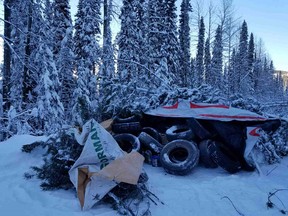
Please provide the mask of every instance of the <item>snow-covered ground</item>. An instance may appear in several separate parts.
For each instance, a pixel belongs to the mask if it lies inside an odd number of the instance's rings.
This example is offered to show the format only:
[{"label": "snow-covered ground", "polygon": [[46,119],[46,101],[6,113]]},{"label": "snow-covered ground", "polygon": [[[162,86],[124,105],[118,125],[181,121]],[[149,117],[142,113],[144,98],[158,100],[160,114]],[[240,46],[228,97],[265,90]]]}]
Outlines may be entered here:
[{"label": "snow-covered ground", "polygon": [[[282,215],[278,208],[267,209],[268,194],[278,189],[288,189],[288,156],[278,164],[268,165],[260,165],[262,172],[262,176],[257,172],[242,172],[232,175],[227,173],[220,168],[214,169],[207,169],[199,165],[190,175],[184,176],[175,176],[168,174],[160,167],[154,167],[145,164],[145,169],[149,176],[149,187],[150,191],[157,195],[164,204],[158,202],[157,205],[151,203],[151,212],[153,216],[191,216],[209,216],[213,215],[230,216],[244,215],[247,216],[266,216]],[[117,215],[116,212],[106,205],[97,205],[85,212],[81,211],[79,203],[75,193],[71,191],[57,190],[59,191],[42,191],[39,186],[41,181],[37,179],[27,180],[24,179],[23,174],[28,171],[30,166],[41,164],[41,156],[40,152],[35,151],[30,154],[20,152],[22,145],[31,143],[37,140],[43,139],[43,137],[35,137],[27,135],[15,136],[4,142],[0,143],[0,216],[51,216],[55,215],[60,216],[90,216],[94,215],[109,216]],[[276,196],[272,196],[271,201],[282,210],[288,211],[288,190],[276,192]]]}]

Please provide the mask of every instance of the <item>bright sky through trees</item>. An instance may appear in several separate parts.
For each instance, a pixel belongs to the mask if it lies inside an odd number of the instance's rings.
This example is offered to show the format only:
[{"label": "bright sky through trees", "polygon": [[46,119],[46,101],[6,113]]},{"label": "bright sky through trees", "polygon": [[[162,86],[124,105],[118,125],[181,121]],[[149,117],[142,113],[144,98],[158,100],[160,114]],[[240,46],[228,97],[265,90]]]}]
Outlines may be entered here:
[{"label": "bright sky through trees", "polygon": [[252,31],[257,37],[261,37],[263,39],[265,46],[271,57],[273,59],[274,65],[277,70],[281,70],[288,71],[288,30],[287,20],[288,20],[288,0],[251,0],[234,0],[234,5],[238,15],[245,19],[248,25],[248,31],[251,32]]},{"label": "bright sky through trees", "polygon": [[[242,17],[240,18],[245,19],[248,25],[248,31],[253,33],[257,38],[262,38],[263,41],[268,52],[273,60],[275,68],[278,70],[283,70],[288,71],[288,43],[287,39],[288,31],[287,25],[288,15],[288,0],[251,0],[233,0],[237,16]],[[71,0],[70,2],[72,15],[76,13],[77,9],[78,0]],[[3,3],[1,0],[1,15],[3,15]],[[202,0],[205,4],[209,4],[209,0]],[[1,49],[0,61],[2,62],[2,51]],[[1,31],[2,33],[3,24],[1,24]],[[122,0],[114,0],[120,3]],[[197,0],[191,0],[192,4]],[[216,0],[219,2],[222,0]]]},{"label": "bright sky through trees", "polygon": [[[245,19],[248,25],[248,31],[253,33],[256,38],[262,38],[264,44],[274,63],[274,65],[277,70],[281,70],[288,71],[288,27],[287,23],[288,17],[288,0],[264,0],[233,0],[233,5],[234,3],[236,13],[236,17],[240,17],[244,20]],[[71,0],[70,4],[72,10],[72,14],[76,14],[78,0]],[[209,0],[201,0],[205,5],[209,5]],[[196,0],[191,0],[192,5]],[[114,0],[120,3],[122,0]],[[178,0],[179,6],[181,2]],[[221,0],[217,0],[217,2],[221,2]],[[215,4],[214,0],[212,4]]]}]

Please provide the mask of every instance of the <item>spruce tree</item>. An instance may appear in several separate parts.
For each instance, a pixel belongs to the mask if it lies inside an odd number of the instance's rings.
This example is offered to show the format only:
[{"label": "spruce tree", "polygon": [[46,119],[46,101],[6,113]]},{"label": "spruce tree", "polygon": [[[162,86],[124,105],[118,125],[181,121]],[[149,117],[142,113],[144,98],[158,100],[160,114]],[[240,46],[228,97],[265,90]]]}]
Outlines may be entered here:
[{"label": "spruce tree", "polygon": [[203,81],[204,75],[204,43],[205,31],[204,18],[202,17],[201,16],[200,23],[198,37],[197,49],[196,60],[196,64],[195,73],[194,78],[195,76],[194,86],[197,87],[201,85]]},{"label": "spruce tree", "polygon": [[106,110],[109,105],[110,107],[110,97],[113,93],[113,88],[111,87],[115,84],[114,83],[113,81],[115,77],[115,69],[114,48],[112,42],[111,22],[112,18],[112,12],[113,8],[112,4],[112,0],[104,0],[103,9],[104,22],[103,23],[103,50],[101,58],[102,58],[102,63],[100,71],[100,80],[99,93],[100,99],[99,106],[99,110],[101,113],[101,120],[105,120],[107,114],[107,118],[110,118],[111,116]]},{"label": "spruce tree", "polygon": [[240,76],[238,81],[239,85],[237,88],[238,91],[239,89],[239,93],[241,93],[245,95],[248,95],[248,93],[250,90],[251,83],[249,78],[248,65],[248,29],[246,21],[244,20],[241,28],[239,45],[239,49],[237,57],[237,71],[239,72],[239,76]]},{"label": "spruce tree", "polygon": [[[37,68],[39,74],[39,78],[37,86],[35,90],[37,94],[37,103],[39,122],[44,132],[48,133],[53,133],[60,129],[64,122],[64,110],[63,105],[60,100],[58,93],[60,86],[59,78],[58,73],[54,59],[53,53],[50,46],[52,39],[51,27],[47,21],[47,19],[40,19],[38,24],[39,28],[38,36],[39,44],[35,54],[34,63]],[[42,9],[40,4],[38,4],[39,9]]]},{"label": "spruce tree", "polygon": [[138,75],[138,68],[137,64],[139,64],[140,60],[140,56],[138,55],[139,43],[139,30],[137,24],[137,9],[135,6],[138,0],[124,0],[123,5],[121,9],[121,13],[120,17],[121,21],[121,28],[117,38],[118,48],[119,46],[118,55],[118,71],[120,78],[123,83],[128,83],[132,81],[132,79],[137,79]]},{"label": "spruce tree", "polygon": [[211,84],[213,82],[213,78],[210,76],[212,75],[211,72],[211,59],[210,42],[210,38],[207,38],[205,43],[204,58],[204,63],[205,69],[204,73],[205,77],[204,75],[205,80],[204,78],[205,83],[207,83]]},{"label": "spruce tree", "polygon": [[11,24],[12,18],[11,9],[13,4],[13,0],[4,0],[4,21],[5,19],[4,26],[4,39],[5,37],[4,44],[4,62],[2,71],[3,87],[2,85],[3,94],[4,110],[8,111],[10,104],[9,95],[11,88],[10,84],[11,68],[11,50],[10,46],[11,40],[12,25]]},{"label": "spruce tree", "polygon": [[188,76],[190,76],[191,67],[190,62],[190,37],[189,16],[189,12],[193,10],[190,4],[189,0],[182,0],[181,7],[180,21],[179,34],[180,51],[181,55],[180,60],[180,69],[179,75],[181,83],[179,84],[183,87],[187,87],[188,85]]},{"label": "spruce tree", "polygon": [[166,35],[164,38],[164,41],[162,45],[162,54],[166,57],[167,61],[168,71],[170,77],[174,77],[175,81],[175,85],[180,83],[178,71],[179,67],[180,51],[178,38],[177,23],[177,15],[176,0],[164,0],[164,31]]},{"label": "spruce tree", "polygon": [[112,0],[105,0],[104,3],[104,15],[103,36],[103,46],[102,61],[101,74],[102,78],[106,79],[110,79],[115,76],[115,69],[114,54],[114,50],[112,42],[111,24],[112,16],[112,9],[113,11],[112,4]]},{"label": "spruce tree", "polygon": [[215,40],[214,41],[212,54],[211,67],[211,72],[212,82],[210,83],[209,84],[219,89],[220,89],[224,90],[222,80],[223,82],[222,76],[223,76],[222,72],[223,62],[223,52],[222,35],[221,28],[219,25],[216,30]]},{"label": "spruce tree", "polygon": [[[22,33],[27,29],[28,10],[28,6],[27,1],[14,0],[14,4],[12,6],[11,11],[12,9],[11,18],[11,23],[13,23],[13,29],[12,27],[11,37],[13,41],[13,47],[14,53],[11,57],[11,87],[10,98],[11,104],[18,112],[22,112],[22,103],[24,98],[23,91],[23,79],[25,52],[26,35]],[[29,32],[26,33],[29,34]]]},{"label": "spruce tree", "polygon": [[137,9],[137,26],[139,30],[139,48],[138,52],[139,54],[140,65],[138,65],[138,69],[139,77],[138,76],[139,84],[142,88],[143,87],[149,88],[150,81],[148,77],[149,73],[148,64],[149,66],[149,57],[148,52],[149,48],[148,37],[148,0],[139,0],[136,5]]},{"label": "spruce tree", "polygon": [[[80,104],[85,104],[85,107],[92,112],[96,110],[98,105],[97,98],[98,98],[96,73],[96,69],[100,62],[101,52],[99,44],[100,34],[101,33],[100,28],[101,19],[100,14],[100,0],[80,0],[78,4],[78,10],[76,16],[75,24],[74,47],[74,51],[76,60],[76,64],[77,82],[76,88],[73,93],[73,109],[74,111],[73,115],[78,116],[83,116],[81,111],[79,107],[83,106]],[[83,123],[84,119],[77,118],[77,122],[81,124]],[[91,117],[93,115],[91,112]]]},{"label": "spruce tree", "polygon": [[162,85],[162,86],[171,85],[173,81],[173,75],[172,77],[168,70],[167,60],[167,56],[166,52],[163,47],[166,39],[165,38],[166,34],[165,25],[165,0],[154,1],[156,0],[148,0],[148,33],[147,37],[148,45],[148,77],[151,83],[151,87],[158,88]]},{"label": "spruce tree", "polygon": [[255,57],[253,69],[254,80],[253,84],[253,88],[256,96],[259,98],[259,96],[261,93],[260,87],[261,83],[265,80],[262,80],[261,74],[262,70],[262,65],[261,58],[259,58],[255,53]]},{"label": "spruce tree", "polygon": [[251,96],[253,94],[255,90],[254,88],[256,79],[256,75],[254,73],[253,66],[254,68],[255,56],[254,58],[255,54],[254,37],[252,32],[250,35],[250,37],[248,47],[248,58],[247,56],[248,66],[249,77],[251,84],[250,92]]},{"label": "spruce tree", "polygon": [[236,56],[236,52],[235,48],[234,48],[231,55],[230,63],[228,67],[227,82],[227,88],[228,97],[236,93],[236,83],[238,75],[238,73],[236,71],[236,63],[237,61]]},{"label": "spruce tree", "polygon": [[71,114],[71,100],[72,96],[75,86],[75,81],[73,77],[73,64],[74,60],[72,35],[73,31],[72,21],[70,11],[69,0],[55,0],[54,5],[54,13],[52,25],[53,41],[53,52],[56,65],[59,75],[59,80],[61,85],[61,89],[59,91],[59,95],[64,107],[65,115],[70,116]]},{"label": "spruce tree", "polygon": [[25,59],[24,57],[23,80],[23,86],[22,90],[23,100],[22,106],[24,110],[35,106],[37,96],[33,90],[34,90],[37,84],[37,80],[39,77],[39,73],[35,69],[36,66],[34,62],[35,56],[37,55],[38,47],[40,43],[39,39],[40,39],[39,35],[41,31],[41,24],[43,24],[43,18],[40,11],[43,11],[42,5],[33,2],[35,1],[31,0],[27,2],[27,8],[28,12],[27,21],[27,32],[24,44],[25,44],[24,53]]}]

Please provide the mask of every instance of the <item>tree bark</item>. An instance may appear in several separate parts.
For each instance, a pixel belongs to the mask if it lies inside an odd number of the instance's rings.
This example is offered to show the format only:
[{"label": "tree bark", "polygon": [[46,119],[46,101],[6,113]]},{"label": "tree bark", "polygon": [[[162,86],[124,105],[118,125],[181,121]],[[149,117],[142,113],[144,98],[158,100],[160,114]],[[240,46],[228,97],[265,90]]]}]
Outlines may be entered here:
[{"label": "tree bark", "polygon": [[30,71],[28,65],[29,67],[29,58],[31,54],[31,50],[30,45],[31,38],[32,20],[32,12],[33,0],[31,0],[29,6],[28,11],[29,9],[27,24],[27,33],[25,47],[25,57],[24,62],[23,81],[23,108],[25,109],[26,106],[29,100],[28,96],[29,96],[30,93],[32,93],[33,88],[30,83]]},{"label": "tree bark", "polygon": [[8,110],[10,106],[9,96],[10,90],[10,85],[11,65],[11,51],[10,47],[11,43],[11,23],[10,25],[11,19],[11,8],[13,0],[4,0],[4,21],[5,19],[4,26],[4,39],[5,37],[4,44],[4,56],[3,75],[3,106],[4,112]]}]

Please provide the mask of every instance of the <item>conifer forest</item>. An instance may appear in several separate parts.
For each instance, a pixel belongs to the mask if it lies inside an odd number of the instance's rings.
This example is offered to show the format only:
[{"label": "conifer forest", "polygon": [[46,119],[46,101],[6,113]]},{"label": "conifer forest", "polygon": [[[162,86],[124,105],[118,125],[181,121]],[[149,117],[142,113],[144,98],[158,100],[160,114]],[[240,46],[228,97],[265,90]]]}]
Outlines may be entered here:
[{"label": "conifer forest", "polygon": [[249,23],[235,15],[233,0],[211,1],[209,7],[202,9],[199,0],[79,0],[76,15],[71,16],[70,0],[2,0],[4,18],[0,18],[4,31],[0,36],[3,41],[3,62],[1,66],[0,121],[1,141],[17,134],[48,135],[68,126],[81,126],[88,120],[92,118],[100,122],[119,114],[138,113],[157,106],[172,103],[181,98],[197,102],[219,103],[247,109],[259,113],[266,109],[268,104],[276,104],[287,100],[288,90],[280,74],[275,73],[275,69],[260,35],[249,30]]}]

